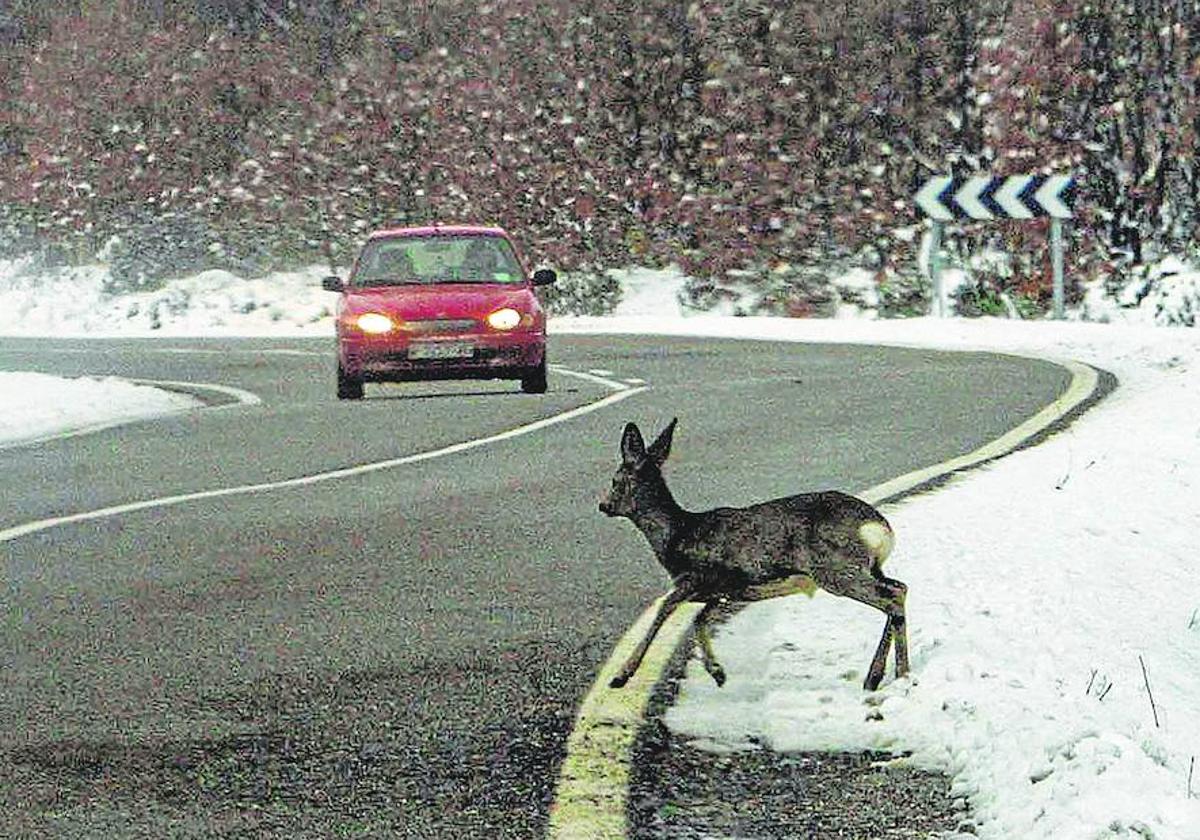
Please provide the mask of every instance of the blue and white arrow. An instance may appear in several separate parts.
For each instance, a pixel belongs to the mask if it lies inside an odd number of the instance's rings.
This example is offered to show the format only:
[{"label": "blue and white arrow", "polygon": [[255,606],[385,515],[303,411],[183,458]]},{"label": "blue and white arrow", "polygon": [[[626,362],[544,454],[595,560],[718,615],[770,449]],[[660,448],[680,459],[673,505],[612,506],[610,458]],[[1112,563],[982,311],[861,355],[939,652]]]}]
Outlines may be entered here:
[{"label": "blue and white arrow", "polygon": [[1067,175],[1051,175],[1046,178],[1044,183],[1034,192],[1034,199],[1045,211],[1047,215],[1057,218],[1071,218],[1073,214],[1072,210],[1065,202],[1062,195],[1070,186],[1072,182],[1072,177]]},{"label": "blue and white arrow", "polygon": [[955,199],[967,215],[972,219],[989,220],[995,218],[994,214],[981,202],[981,194],[985,192],[994,180],[991,176],[974,176],[967,180],[955,194]]},{"label": "blue and white arrow", "polygon": [[915,195],[915,203],[931,219],[943,223],[958,218],[989,220],[1000,218],[1029,219],[1037,217],[1071,218],[1074,214],[1071,205],[1072,175],[1032,175],[1026,174],[1001,177],[978,175],[964,180],[946,176],[931,177]]},{"label": "blue and white arrow", "polygon": [[1003,179],[1003,185],[995,192],[994,199],[1008,217],[1018,219],[1031,219],[1035,216],[1022,201],[1020,197],[1032,178],[1030,175],[1017,175]]},{"label": "blue and white arrow", "polygon": [[953,183],[953,178],[949,176],[936,176],[926,181],[914,198],[915,203],[928,216],[936,221],[950,221],[954,220],[954,215],[941,201],[941,196]]}]

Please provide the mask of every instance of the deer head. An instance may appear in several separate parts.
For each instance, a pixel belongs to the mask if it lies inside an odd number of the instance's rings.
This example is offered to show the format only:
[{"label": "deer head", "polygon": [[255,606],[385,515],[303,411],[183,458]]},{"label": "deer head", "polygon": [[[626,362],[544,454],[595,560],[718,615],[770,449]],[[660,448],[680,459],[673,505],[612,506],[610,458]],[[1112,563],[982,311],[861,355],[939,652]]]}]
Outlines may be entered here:
[{"label": "deer head", "polygon": [[661,506],[664,499],[671,498],[660,469],[669,455],[673,432],[677,422],[675,417],[647,450],[639,428],[631,422],[626,425],[621,442],[621,463],[613,477],[612,486],[606,498],[599,503],[599,510],[609,516],[622,516],[632,518],[641,513],[649,512]]}]

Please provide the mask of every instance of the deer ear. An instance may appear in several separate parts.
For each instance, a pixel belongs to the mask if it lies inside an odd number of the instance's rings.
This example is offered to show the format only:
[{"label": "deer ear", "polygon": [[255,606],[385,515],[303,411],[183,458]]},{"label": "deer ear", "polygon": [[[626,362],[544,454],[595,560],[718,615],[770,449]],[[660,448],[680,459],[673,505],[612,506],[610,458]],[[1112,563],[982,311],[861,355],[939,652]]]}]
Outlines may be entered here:
[{"label": "deer ear", "polygon": [[637,426],[633,423],[626,423],[621,443],[621,453],[623,460],[627,463],[632,463],[643,460],[646,456],[646,450],[644,440]]},{"label": "deer ear", "polygon": [[648,453],[649,456],[660,468],[666,460],[669,454],[674,430],[677,423],[677,418],[673,418],[650,447]]}]

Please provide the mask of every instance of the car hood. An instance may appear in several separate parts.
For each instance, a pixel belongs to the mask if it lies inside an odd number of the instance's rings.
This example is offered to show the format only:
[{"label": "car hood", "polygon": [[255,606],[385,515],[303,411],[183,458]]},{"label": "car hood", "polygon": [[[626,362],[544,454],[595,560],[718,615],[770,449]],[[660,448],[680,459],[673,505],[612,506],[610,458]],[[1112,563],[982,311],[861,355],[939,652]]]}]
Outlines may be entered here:
[{"label": "car hood", "polygon": [[501,307],[510,306],[528,312],[538,310],[536,297],[529,287],[498,284],[430,284],[359,288],[347,289],[345,302],[348,309],[357,312],[374,311],[408,320],[452,319],[457,318],[480,318]]}]

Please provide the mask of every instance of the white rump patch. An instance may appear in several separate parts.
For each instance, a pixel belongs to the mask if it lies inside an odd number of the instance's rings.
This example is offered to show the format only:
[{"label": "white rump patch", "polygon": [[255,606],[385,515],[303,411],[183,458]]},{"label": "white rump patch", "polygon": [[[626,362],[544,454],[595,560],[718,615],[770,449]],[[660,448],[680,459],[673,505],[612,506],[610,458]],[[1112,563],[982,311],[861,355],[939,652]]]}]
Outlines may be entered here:
[{"label": "white rump patch", "polygon": [[858,532],[859,537],[877,563],[882,563],[889,555],[894,544],[894,535],[889,526],[880,521],[873,520],[864,523],[859,527]]}]

